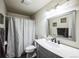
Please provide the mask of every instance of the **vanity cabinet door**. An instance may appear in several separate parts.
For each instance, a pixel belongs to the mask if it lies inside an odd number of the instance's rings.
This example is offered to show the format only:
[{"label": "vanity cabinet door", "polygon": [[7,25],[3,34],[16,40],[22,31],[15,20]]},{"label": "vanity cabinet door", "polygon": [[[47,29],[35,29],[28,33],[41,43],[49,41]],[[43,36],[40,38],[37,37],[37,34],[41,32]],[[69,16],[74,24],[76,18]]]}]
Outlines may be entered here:
[{"label": "vanity cabinet door", "polygon": [[38,51],[39,53],[39,58],[63,58],[47,50],[39,45]]}]

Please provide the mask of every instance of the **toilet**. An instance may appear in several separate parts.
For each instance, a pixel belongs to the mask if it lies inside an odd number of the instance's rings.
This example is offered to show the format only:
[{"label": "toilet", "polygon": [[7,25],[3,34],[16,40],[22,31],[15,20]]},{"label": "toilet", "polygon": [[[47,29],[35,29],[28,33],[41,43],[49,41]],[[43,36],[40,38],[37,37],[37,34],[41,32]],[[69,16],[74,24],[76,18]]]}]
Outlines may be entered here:
[{"label": "toilet", "polygon": [[27,53],[26,56],[28,58],[29,58],[29,54],[33,52],[35,52],[33,51],[37,48],[33,45],[29,45],[31,46],[26,47],[25,52]]}]

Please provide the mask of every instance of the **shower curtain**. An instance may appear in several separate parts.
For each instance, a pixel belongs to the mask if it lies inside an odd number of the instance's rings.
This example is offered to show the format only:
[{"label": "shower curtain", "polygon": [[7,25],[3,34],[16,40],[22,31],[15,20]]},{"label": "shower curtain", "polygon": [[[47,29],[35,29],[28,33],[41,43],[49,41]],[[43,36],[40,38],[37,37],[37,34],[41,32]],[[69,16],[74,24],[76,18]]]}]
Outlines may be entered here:
[{"label": "shower curtain", "polygon": [[32,44],[33,42],[33,41],[35,34],[34,35],[35,31],[34,29],[35,29],[33,20],[25,20],[24,18],[24,49],[28,46]]},{"label": "shower curtain", "polygon": [[8,36],[8,42],[7,53],[8,57],[20,57],[23,52],[27,46],[31,45],[33,41],[34,35],[34,21],[32,20],[30,20],[26,18],[10,17],[9,18],[9,23]]},{"label": "shower curtain", "polygon": [[0,28],[0,58],[4,58],[5,57],[4,46],[3,48],[4,44],[4,28]]},{"label": "shower curtain", "polygon": [[[8,40],[7,53],[8,57],[14,57],[15,55],[14,50],[15,52],[14,40],[14,31],[13,26],[14,28],[13,23],[13,22],[12,18],[7,18],[11,20],[9,22],[8,35]],[[13,53],[12,54],[12,52],[13,52]]]}]

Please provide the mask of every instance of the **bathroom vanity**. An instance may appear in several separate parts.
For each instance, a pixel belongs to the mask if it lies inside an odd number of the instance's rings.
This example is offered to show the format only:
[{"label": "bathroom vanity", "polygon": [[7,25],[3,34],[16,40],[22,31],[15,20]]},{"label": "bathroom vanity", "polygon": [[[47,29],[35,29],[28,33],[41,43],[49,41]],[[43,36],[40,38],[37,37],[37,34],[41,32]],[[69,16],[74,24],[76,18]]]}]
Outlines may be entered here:
[{"label": "bathroom vanity", "polygon": [[[63,44],[58,44],[53,42],[49,40],[43,39],[37,39],[39,40],[35,40],[35,41],[37,45],[38,57],[41,58],[79,58],[79,49],[74,48]],[[58,38],[57,37],[57,39],[58,39]]]},{"label": "bathroom vanity", "polygon": [[50,51],[46,49],[40,45],[38,44],[39,45],[38,50],[38,54],[39,58],[61,58],[61,57]]},{"label": "bathroom vanity", "polygon": [[[43,58],[79,58],[79,49],[77,49],[76,44],[77,40],[76,39],[76,11],[74,10],[57,16],[54,16],[48,19],[48,21],[47,26],[48,24],[47,28],[48,29],[47,32],[46,38],[45,36],[44,39],[40,39],[40,38],[34,41],[38,44],[35,45],[37,45],[38,57]],[[52,42],[51,39],[54,39],[55,42]],[[58,44],[59,41],[60,44]]]}]

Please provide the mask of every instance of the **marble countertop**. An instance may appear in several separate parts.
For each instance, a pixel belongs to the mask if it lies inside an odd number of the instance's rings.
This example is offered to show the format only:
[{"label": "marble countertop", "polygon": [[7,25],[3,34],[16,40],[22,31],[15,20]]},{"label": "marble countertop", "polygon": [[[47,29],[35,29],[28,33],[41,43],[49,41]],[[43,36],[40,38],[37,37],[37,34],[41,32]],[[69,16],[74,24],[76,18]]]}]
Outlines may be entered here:
[{"label": "marble countertop", "polygon": [[66,45],[60,44],[55,43],[50,41],[50,40],[43,39],[39,39],[34,41],[36,42],[44,48],[50,51],[51,52],[52,52],[62,57],[67,58],[79,58],[79,49],[74,48]]}]

